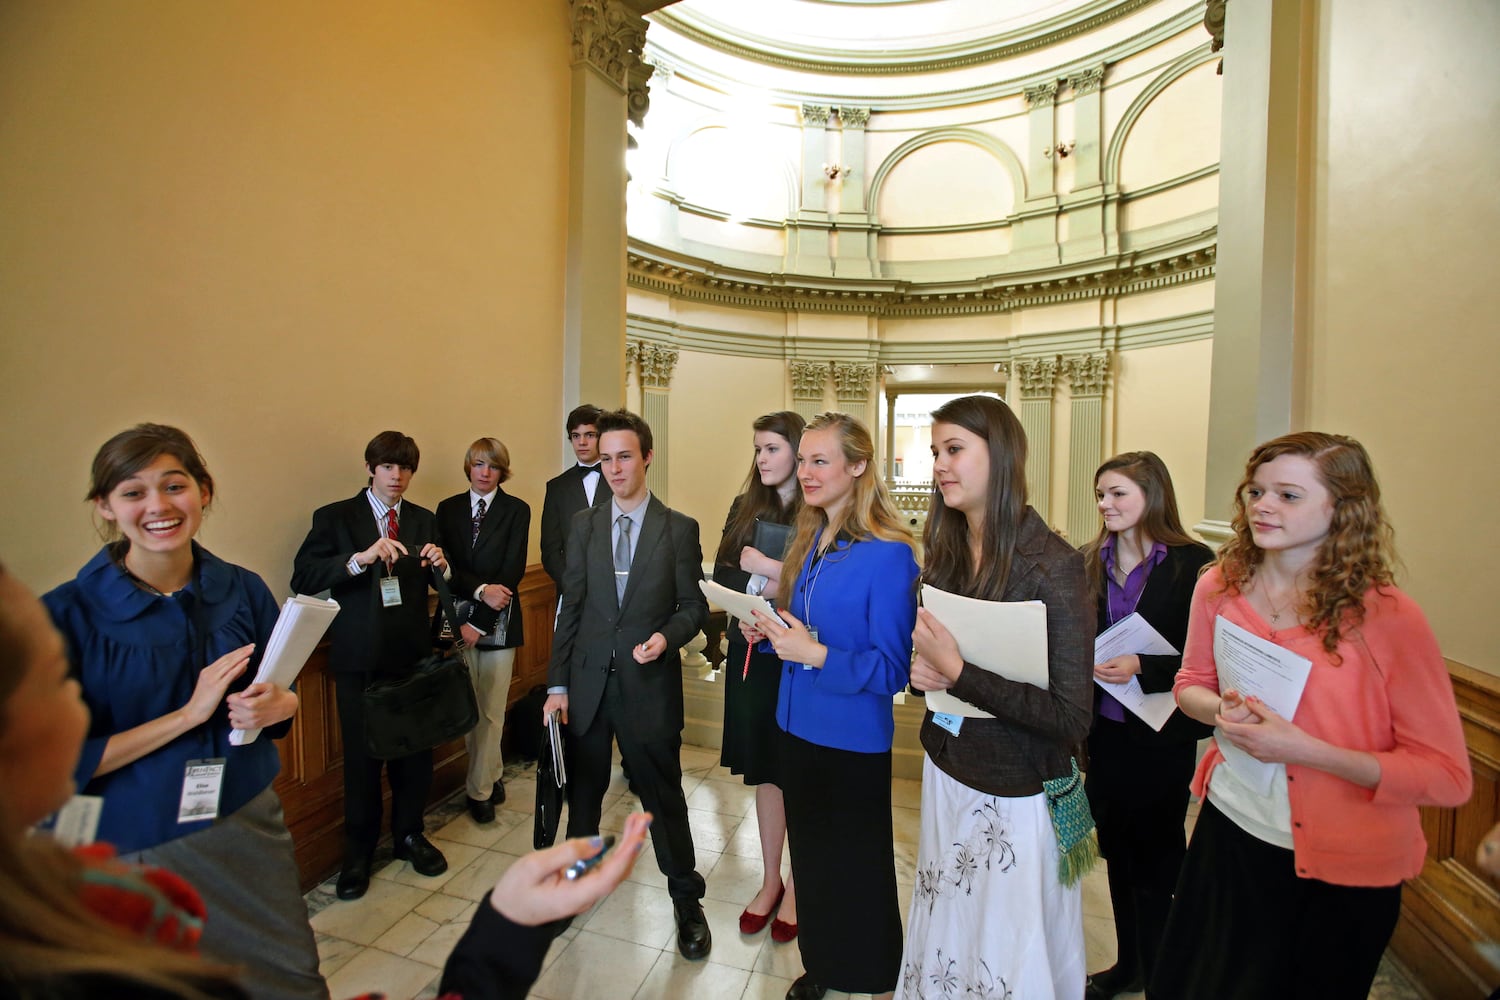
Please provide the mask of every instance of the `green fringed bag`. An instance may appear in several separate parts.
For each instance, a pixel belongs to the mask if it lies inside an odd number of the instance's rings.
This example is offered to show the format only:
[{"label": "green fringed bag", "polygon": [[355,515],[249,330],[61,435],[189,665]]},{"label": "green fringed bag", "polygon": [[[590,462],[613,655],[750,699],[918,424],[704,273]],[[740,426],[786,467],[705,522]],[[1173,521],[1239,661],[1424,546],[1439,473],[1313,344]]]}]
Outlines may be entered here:
[{"label": "green fringed bag", "polygon": [[1099,857],[1099,852],[1094,822],[1085,792],[1083,778],[1076,759],[1071,758],[1071,775],[1042,782],[1059,851],[1058,881],[1070,888],[1093,868]]}]

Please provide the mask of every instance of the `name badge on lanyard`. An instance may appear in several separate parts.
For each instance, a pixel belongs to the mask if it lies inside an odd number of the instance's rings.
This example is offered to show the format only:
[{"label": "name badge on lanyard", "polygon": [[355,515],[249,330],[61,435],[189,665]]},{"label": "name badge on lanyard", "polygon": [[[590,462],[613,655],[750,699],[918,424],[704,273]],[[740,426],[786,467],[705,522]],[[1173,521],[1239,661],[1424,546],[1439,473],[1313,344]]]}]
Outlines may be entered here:
[{"label": "name badge on lanyard", "polygon": [[178,817],[178,823],[201,821],[216,818],[219,814],[219,805],[226,762],[225,757],[187,761]]},{"label": "name badge on lanyard", "polygon": [[399,578],[394,576],[381,577],[380,584],[381,599],[383,607],[399,607],[402,603],[402,598]]}]

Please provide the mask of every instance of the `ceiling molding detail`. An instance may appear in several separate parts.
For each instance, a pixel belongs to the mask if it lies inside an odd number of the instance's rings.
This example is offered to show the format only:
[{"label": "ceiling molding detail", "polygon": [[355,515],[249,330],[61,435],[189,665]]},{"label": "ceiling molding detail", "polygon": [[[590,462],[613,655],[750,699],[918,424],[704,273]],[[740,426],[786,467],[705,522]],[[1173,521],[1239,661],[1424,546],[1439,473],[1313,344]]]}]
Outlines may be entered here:
[{"label": "ceiling molding detail", "polygon": [[1093,261],[982,277],[967,281],[923,282],[895,279],[844,279],[768,273],[729,268],[711,261],[658,248],[632,238],[629,243],[627,280],[631,287],[683,299],[749,308],[912,317],[968,315],[1011,311],[1016,308],[1063,303],[1138,292],[1213,278],[1216,267],[1217,227],[1192,238]]},{"label": "ceiling molding detail", "polygon": [[[995,62],[1052,46],[1096,30],[1150,5],[1156,0],[1098,0],[1084,8],[1009,32],[947,45],[913,47],[893,56],[889,50],[854,56],[849,49],[790,44],[782,40],[745,33],[706,17],[683,11],[659,11],[651,16],[651,22],[702,46],[746,61],[804,72],[847,75],[892,75],[936,72]],[[1194,11],[1193,23],[1202,23],[1202,12]]]}]

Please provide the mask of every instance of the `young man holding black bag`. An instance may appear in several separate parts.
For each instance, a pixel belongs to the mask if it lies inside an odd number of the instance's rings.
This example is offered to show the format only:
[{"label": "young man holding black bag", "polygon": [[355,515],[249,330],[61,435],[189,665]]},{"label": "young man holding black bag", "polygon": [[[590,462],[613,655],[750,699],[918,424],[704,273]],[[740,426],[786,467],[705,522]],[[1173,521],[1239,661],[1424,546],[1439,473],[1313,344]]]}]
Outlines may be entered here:
[{"label": "young man holding black bag", "polygon": [[402,498],[420,461],[415,440],[397,431],[384,431],[371,440],[364,451],[369,484],[354,497],[322,507],[314,513],[310,530],[295,558],[291,586],[297,593],[314,594],[327,590],[342,608],[330,628],[329,668],[334,676],[344,755],[345,856],[336,887],[339,899],[358,899],[368,888],[372,855],[381,829],[381,765],[387,765],[392,794],[391,826],[395,858],[408,860],[417,873],[431,877],[447,870],[446,858],[424,836],[423,813],[433,777],[431,749],[387,761],[370,756],[366,745],[364,691],[371,683],[408,672],[431,652],[428,592],[432,565],[447,573],[447,560],[437,543],[434,513]]}]

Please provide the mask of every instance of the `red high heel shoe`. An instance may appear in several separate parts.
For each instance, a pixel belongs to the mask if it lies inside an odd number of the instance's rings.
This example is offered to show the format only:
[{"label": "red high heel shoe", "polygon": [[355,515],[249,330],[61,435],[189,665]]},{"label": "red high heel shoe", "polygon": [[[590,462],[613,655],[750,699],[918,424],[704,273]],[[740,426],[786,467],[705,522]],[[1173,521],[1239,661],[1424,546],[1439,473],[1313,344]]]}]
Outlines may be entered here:
[{"label": "red high heel shoe", "polygon": [[748,908],[740,914],[739,923],[740,933],[747,935],[757,934],[765,928],[768,922],[780,906],[785,890],[784,886],[767,914],[757,914],[750,912]]}]

